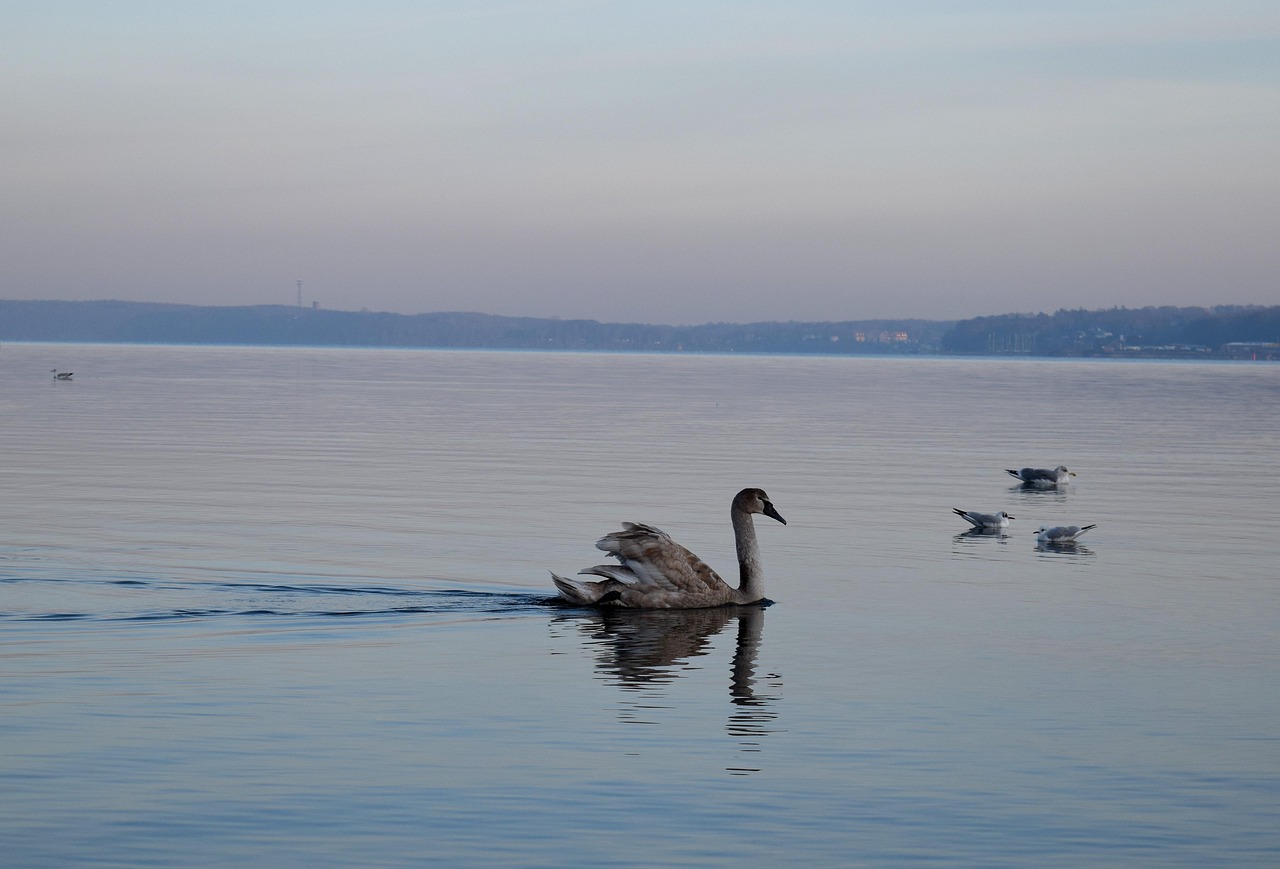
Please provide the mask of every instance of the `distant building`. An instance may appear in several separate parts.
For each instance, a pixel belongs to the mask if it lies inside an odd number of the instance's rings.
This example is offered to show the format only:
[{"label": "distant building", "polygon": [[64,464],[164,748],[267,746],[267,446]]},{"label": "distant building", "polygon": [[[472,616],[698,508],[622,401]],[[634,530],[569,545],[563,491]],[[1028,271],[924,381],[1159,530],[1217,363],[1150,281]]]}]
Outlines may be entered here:
[{"label": "distant building", "polygon": [[1280,343],[1270,342],[1231,342],[1221,346],[1222,355],[1235,359],[1246,359],[1274,361],[1280,358]]}]

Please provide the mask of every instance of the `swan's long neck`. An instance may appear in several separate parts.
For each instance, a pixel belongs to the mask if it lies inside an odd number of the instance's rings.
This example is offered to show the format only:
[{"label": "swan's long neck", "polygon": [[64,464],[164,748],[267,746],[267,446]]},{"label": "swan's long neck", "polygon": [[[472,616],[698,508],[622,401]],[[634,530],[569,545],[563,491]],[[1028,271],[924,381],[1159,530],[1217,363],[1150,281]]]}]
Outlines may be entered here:
[{"label": "swan's long neck", "polygon": [[733,509],[731,515],[740,570],[740,578],[739,593],[743,603],[753,602],[763,597],[763,572],[761,566],[757,539],[751,514],[743,510]]}]

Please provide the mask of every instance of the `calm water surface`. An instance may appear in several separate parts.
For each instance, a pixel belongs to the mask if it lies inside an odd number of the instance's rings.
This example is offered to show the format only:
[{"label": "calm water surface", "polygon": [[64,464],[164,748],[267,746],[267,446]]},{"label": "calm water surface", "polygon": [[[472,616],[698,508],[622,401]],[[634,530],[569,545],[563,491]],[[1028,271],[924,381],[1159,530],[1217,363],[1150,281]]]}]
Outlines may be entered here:
[{"label": "calm water surface", "polygon": [[[1273,866],[1280,862],[1280,553],[1277,538],[1280,369],[1277,365],[601,355],[4,344],[0,354],[0,863],[16,866],[1082,866]],[[603,614],[552,605],[548,570],[570,573],[597,561],[593,541],[624,519],[654,523],[733,576],[728,500],[744,485],[765,487],[789,523],[758,522],[772,607],[687,613]],[[1065,463],[1080,474],[1066,492],[1022,492],[1002,469]],[[1099,524],[1074,550],[1038,551],[1033,533],[1040,524]],[[1013,513],[1009,535],[968,537],[951,507]],[[53,366],[77,372],[70,383],[52,382]]]}]

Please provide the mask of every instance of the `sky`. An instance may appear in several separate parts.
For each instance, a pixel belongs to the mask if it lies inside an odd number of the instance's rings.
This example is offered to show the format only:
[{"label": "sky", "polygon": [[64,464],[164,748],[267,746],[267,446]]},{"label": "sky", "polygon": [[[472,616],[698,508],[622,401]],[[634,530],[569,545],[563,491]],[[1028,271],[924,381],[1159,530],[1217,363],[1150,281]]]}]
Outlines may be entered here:
[{"label": "sky", "polygon": [[533,0],[230,2],[0,0],[0,298],[157,301],[215,305],[296,304],[300,279],[304,305],[410,313],[449,311],[672,324],[901,318],[953,319],[991,314],[1156,305],[1280,304],[1280,5],[1273,0],[1054,0],[755,2]]}]

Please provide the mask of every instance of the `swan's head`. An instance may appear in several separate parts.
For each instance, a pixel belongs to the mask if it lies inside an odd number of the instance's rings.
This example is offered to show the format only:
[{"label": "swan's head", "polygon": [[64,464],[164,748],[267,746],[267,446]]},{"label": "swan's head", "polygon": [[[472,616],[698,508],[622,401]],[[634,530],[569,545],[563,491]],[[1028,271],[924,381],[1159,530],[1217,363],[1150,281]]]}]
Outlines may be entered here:
[{"label": "swan's head", "polygon": [[785,525],[786,521],[775,509],[767,494],[760,488],[746,488],[735,496],[732,507],[736,511],[740,510],[747,513],[756,513],[766,515]]}]

